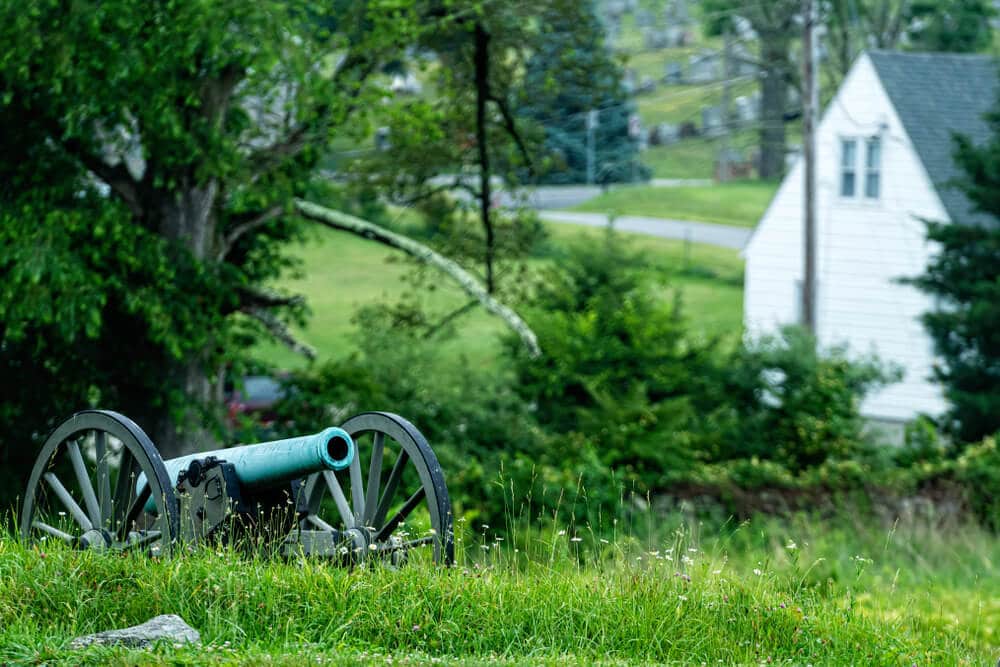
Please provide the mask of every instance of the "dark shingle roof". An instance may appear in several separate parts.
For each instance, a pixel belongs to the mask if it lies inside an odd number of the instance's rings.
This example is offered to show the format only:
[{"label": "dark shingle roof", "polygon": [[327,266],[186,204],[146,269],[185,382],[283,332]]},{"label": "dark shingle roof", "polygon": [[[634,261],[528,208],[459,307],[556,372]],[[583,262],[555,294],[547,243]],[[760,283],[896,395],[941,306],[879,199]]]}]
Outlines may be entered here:
[{"label": "dark shingle roof", "polygon": [[960,190],[948,184],[961,175],[953,160],[953,133],[966,135],[975,143],[982,143],[989,138],[989,129],[982,116],[997,103],[998,82],[1000,78],[997,62],[990,56],[931,53],[904,53],[872,50],[869,55],[886,91],[902,122],[952,221],[962,223],[989,224],[993,219],[983,214],[973,212],[971,204]]}]

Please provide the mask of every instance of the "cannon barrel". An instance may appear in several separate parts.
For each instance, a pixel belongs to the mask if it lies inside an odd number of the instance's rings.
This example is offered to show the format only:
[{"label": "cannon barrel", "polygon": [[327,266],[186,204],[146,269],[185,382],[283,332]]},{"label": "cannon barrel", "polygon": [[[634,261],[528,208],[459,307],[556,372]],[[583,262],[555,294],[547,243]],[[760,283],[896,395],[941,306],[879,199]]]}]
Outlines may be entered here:
[{"label": "cannon barrel", "polygon": [[[316,434],[191,454],[163,461],[172,484],[176,485],[181,471],[186,470],[193,460],[215,457],[233,465],[235,473],[241,485],[249,489],[272,487],[323,470],[340,470],[349,467],[355,455],[355,445],[350,435],[341,428],[330,427]],[[136,482],[136,491],[141,492],[146,484],[145,475],[141,473]],[[151,510],[152,498],[146,507]]]}]

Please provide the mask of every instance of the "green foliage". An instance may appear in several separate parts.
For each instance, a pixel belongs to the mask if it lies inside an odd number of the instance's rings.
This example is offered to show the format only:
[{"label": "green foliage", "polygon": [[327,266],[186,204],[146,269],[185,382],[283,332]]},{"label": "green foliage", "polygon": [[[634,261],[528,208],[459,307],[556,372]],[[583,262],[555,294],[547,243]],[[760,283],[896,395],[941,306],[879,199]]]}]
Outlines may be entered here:
[{"label": "green foliage", "polygon": [[981,52],[992,44],[993,34],[990,20],[996,13],[993,5],[986,0],[915,0],[909,8],[909,26],[907,33],[912,50],[935,52]]},{"label": "green foliage", "polygon": [[954,467],[954,476],[962,484],[966,491],[966,496],[972,510],[978,519],[995,531],[1000,532],[1000,449],[998,449],[996,437],[988,437],[978,444],[968,447],[956,461]]},{"label": "green foliage", "polygon": [[[534,406],[542,428],[566,436],[565,448],[571,451],[584,446],[592,447],[600,464],[648,486],[666,470],[690,467],[693,457],[691,429],[695,421],[690,398],[697,394],[712,352],[712,345],[697,344],[685,337],[685,325],[674,305],[660,301],[651,291],[642,256],[626,248],[621,238],[609,231],[602,245],[573,247],[559,269],[548,273],[533,300],[538,314],[531,319],[544,353],[542,360],[530,359],[515,350],[518,393]],[[563,460],[562,452],[556,452],[553,461]]]},{"label": "green foliage", "polygon": [[774,460],[796,473],[833,459],[849,459],[858,454],[863,441],[859,402],[865,394],[883,384],[898,379],[899,372],[884,368],[874,359],[851,361],[843,348],[819,351],[816,340],[798,328],[787,328],[778,336],[739,347],[724,363],[720,386],[720,409],[713,415],[722,436],[712,458],[721,459],[756,457]]},{"label": "green foliage", "polygon": [[[307,193],[316,160],[334,135],[358,130],[356,108],[381,94],[365,83],[383,62],[415,39],[417,1],[336,2],[323,7],[307,1],[136,3],[120,1],[66,4],[46,0],[0,6],[0,120],[7,129],[0,137],[0,367],[18,378],[20,387],[4,387],[0,426],[0,456],[11,465],[57,421],[96,402],[126,412],[143,424],[168,455],[193,446],[193,432],[206,441],[215,438],[217,381],[225,367],[239,368],[253,342],[273,335],[258,314],[289,324],[301,320],[302,303],[264,287],[290,267],[282,245],[300,234],[299,222],[287,215],[290,198]],[[13,475],[25,474],[19,462]]]},{"label": "green foliage", "polygon": [[986,115],[992,133],[990,140],[978,147],[966,138],[956,138],[955,159],[963,174],[959,183],[977,210],[990,216],[989,224],[977,225],[961,220],[948,224],[927,222],[928,239],[939,247],[924,274],[910,281],[935,299],[938,307],[924,315],[923,322],[942,361],[934,370],[936,379],[943,385],[950,407],[944,421],[946,430],[961,442],[975,442],[1000,430],[1000,226],[997,222],[1000,209],[1000,110]]},{"label": "green foliage", "polygon": [[277,407],[277,422],[286,435],[314,432],[363,411],[380,410],[398,413],[416,425],[431,443],[448,476],[448,484],[454,503],[472,518],[481,507],[491,521],[499,520],[500,491],[492,485],[502,458],[536,454],[541,436],[529,416],[529,409],[512,390],[508,377],[474,370],[465,359],[446,360],[438,339],[426,338],[419,311],[373,307],[360,310],[356,317],[359,351],[356,355],[297,372],[288,378],[289,396]]}]

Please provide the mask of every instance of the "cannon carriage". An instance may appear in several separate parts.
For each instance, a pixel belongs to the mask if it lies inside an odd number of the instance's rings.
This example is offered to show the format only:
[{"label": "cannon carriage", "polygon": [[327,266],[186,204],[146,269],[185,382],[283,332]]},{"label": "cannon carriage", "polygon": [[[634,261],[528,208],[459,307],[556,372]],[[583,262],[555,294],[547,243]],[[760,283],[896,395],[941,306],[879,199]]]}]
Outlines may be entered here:
[{"label": "cannon carriage", "polygon": [[29,479],[20,515],[20,534],[26,540],[58,540],[77,548],[122,552],[139,550],[153,554],[166,554],[177,548],[206,541],[234,542],[290,556],[302,554],[327,558],[347,564],[380,561],[401,566],[416,552],[425,553],[438,564],[451,565],[454,554],[452,512],[443,472],[427,441],[410,422],[392,413],[368,412],[312,435],[222,449],[163,460],[152,441],[134,421],[113,411],[81,411],[58,426],[44,443]]}]

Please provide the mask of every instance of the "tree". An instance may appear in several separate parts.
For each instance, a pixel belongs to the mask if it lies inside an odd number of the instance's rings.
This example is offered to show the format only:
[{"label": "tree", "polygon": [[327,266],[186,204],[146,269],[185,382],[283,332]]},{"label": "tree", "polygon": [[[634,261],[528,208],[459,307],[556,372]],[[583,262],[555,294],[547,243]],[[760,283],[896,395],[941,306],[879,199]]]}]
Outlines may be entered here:
[{"label": "tree", "polygon": [[989,20],[996,14],[992,4],[986,0],[913,0],[909,13],[909,22],[907,33],[910,48],[914,50],[936,52],[977,52],[988,48],[992,43],[992,27]]},{"label": "tree", "polygon": [[[0,36],[7,48],[0,60],[0,116],[6,127],[0,147],[0,367],[19,382],[6,385],[0,435],[4,456],[21,456],[28,448],[17,446],[38,437],[70,411],[95,403],[114,405],[142,422],[166,457],[213,444],[219,433],[208,427],[219,410],[224,369],[244,363],[248,346],[264,335],[292,341],[286,325],[304,314],[300,298],[264,287],[289,266],[281,245],[300,234],[305,209],[294,198],[319,191],[315,168],[332,138],[364,124],[365,112],[385,95],[375,76],[439,20],[421,0],[337,0],[322,6],[303,0],[264,0],[252,3],[189,2],[148,4],[119,1],[65,5],[54,0],[34,0],[0,8]],[[342,221],[339,228],[394,244],[368,227]],[[458,277],[457,267],[439,261],[438,266]]]},{"label": "tree", "polygon": [[928,239],[938,245],[939,250],[930,262],[925,273],[911,282],[935,298],[938,305],[924,316],[923,321],[941,361],[934,369],[935,378],[943,385],[950,407],[945,419],[946,428],[961,442],[972,442],[1000,431],[1000,111],[999,107],[985,116],[991,132],[990,140],[977,147],[966,137],[956,137],[954,158],[962,173],[958,185],[968,197],[976,211],[989,216],[987,220],[957,220],[950,224],[927,222]]},{"label": "tree", "polygon": [[756,63],[761,91],[761,115],[759,135],[760,155],[758,169],[760,177],[765,179],[778,178],[784,173],[786,146],[786,122],[789,117],[798,115],[798,110],[789,110],[789,87],[798,85],[798,76],[791,58],[791,49],[796,37],[795,29],[802,9],[802,0],[706,0],[704,6],[708,32],[719,35],[734,18],[741,17],[748,21],[757,35],[759,44],[759,55]]},{"label": "tree", "polygon": [[591,179],[600,183],[625,182],[648,179],[651,171],[638,161],[638,145],[629,133],[630,118],[635,114],[635,108],[622,87],[622,67],[613,58],[605,43],[605,33],[591,2],[579,3],[578,11],[568,12],[556,5],[540,12],[539,47],[527,63],[524,87],[519,113],[524,118],[544,128],[547,162],[540,175],[542,181],[550,183],[584,183]]},{"label": "tree", "polygon": [[[514,191],[520,183],[519,174],[532,173],[536,143],[512,112],[512,101],[520,86],[525,60],[537,43],[537,23],[542,7],[560,5],[572,13],[574,4],[563,0],[545,0],[540,3],[510,3],[503,12],[487,12],[478,1],[448,4],[448,10],[454,17],[420,43],[420,52],[404,65],[413,70],[425,61],[434,95],[399,100],[381,110],[379,116],[390,138],[387,146],[355,164],[355,182],[363,188],[383,190],[396,203],[415,206],[425,214],[434,242],[456,259],[480,270],[489,293],[499,290],[501,262],[519,257],[539,229],[533,215],[499,209],[496,179],[501,177],[508,191]],[[468,228],[471,217],[477,217],[478,232]]]}]

